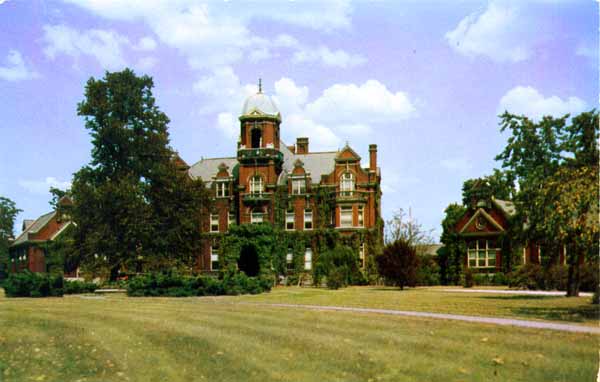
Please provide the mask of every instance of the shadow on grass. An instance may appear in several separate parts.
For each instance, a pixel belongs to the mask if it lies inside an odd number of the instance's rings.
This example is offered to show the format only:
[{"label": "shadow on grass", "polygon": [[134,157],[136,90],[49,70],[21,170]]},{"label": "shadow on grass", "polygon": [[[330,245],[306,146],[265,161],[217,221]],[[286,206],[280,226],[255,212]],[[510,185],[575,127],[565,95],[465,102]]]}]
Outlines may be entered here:
[{"label": "shadow on grass", "polygon": [[559,321],[582,322],[592,320],[598,320],[600,312],[597,305],[590,305],[592,304],[573,308],[563,308],[541,307],[523,307],[512,310],[515,314],[550,320]]}]

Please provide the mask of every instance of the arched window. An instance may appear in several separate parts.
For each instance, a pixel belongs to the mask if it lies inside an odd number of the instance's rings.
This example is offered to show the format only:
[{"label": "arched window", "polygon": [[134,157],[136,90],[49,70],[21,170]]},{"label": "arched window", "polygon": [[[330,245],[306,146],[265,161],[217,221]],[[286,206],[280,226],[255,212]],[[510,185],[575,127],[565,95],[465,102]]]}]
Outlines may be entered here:
[{"label": "arched window", "polygon": [[253,194],[262,194],[264,191],[264,186],[262,178],[260,175],[254,175],[250,180],[250,193]]},{"label": "arched window", "polygon": [[340,187],[341,195],[344,196],[350,196],[352,195],[355,188],[355,183],[353,174],[351,172],[347,172],[342,174],[340,182]]},{"label": "arched window", "polygon": [[251,130],[251,148],[259,148],[261,147],[262,139],[262,133],[260,129],[256,128]]}]

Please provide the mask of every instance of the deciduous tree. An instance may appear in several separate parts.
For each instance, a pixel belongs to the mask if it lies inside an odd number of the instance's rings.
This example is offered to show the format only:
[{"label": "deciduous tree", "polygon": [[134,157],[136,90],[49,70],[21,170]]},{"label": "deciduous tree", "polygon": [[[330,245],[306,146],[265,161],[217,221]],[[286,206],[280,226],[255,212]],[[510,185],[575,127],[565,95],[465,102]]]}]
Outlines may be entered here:
[{"label": "deciduous tree", "polygon": [[12,239],[14,238],[13,231],[14,224],[16,217],[22,210],[17,208],[15,202],[8,198],[0,196],[0,279],[4,279],[7,275],[8,263],[8,248]]},{"label": "deciduous tree", "polygon": [[417,272],[419,264],[419,260],[414,246],[404,239],[400,239],[385,246],[383,253],[376,257],[376,261],[379,274],[388,282],[401,288],[401,290],[406,286],[415,286],[417,281]]}]

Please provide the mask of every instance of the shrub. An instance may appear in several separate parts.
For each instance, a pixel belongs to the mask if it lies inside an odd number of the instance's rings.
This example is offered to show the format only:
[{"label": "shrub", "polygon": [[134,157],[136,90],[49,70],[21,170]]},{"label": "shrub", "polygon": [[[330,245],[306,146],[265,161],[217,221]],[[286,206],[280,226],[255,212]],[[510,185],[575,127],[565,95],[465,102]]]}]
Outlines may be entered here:
[{"label": "shrub", "polygon": [[594,304],[598,305],[600,302],[600,284],[597,285],[592,298],[592,304]]},{"label": "shrub", "polygon": [[599,275],[598,271],[599,267],[598,261],[593,261],[588,263],[583,264],[580,268],[580,290],[587,292],[595,292],[599,283]]},{"label": "shrub", "polygon": [[507,276],[503,273],[501,272],[496,272],[491,279],[491,284],[496,286],[507,285],[509,281]]},{"label": "shrub", "polygon": [[7,297],[38,297],[59,296],[63,296],[63,279],[62,275],[53,275],[42,273],[37,273],[26,271],[25,272],[13,273],[4,281],[5,292]]},{"label": "shrub", "polygon": [[347,246],[339,245],[328,251],[323,252],[318,258],[316,262],[313,274],[313,285],[319,285],[323,277],[325,278],[328,288],[336,289],[350,285],[360,284],[365,282],[364,278],[358,266],[358,254]]},{"label": "shrub", "polygon": [[150,297],[157,296],[178,297],[222,295],[256,294],[271,290],[273,279],[249,277],[242,272],[227,272],[221,280],[208,276],[182,276],[174,273],[141,275],[133,278],[128,282],[127,292],[129,296],[136,297],[146,296]]},{"label": "shrub", "polygon": [[347,285],[345,282],[346,275],[346,271],[340,268],[333,268],[329,273],[326,280],[327,287],[330,289],[338,289]]},{"label": "shrub", "polygon": [[417,281],[417,271],[419,264],[419,258],[417,257],[415,248],[406,241],[401,239],[390,244],[385,247],[382,254],[376,257],[378,272],[387,282],[399,286],[401,290],[406,286],[415,286]]},{"label": "shrub", "polygon": [[72,281],[65,280],[63,290],[63,294],[77,294],[88,293],[92,293],[99,287],[95,283],[79,281],[78,280]]},{"label": "shrub", "polygon": [[563,291],[567,289],[568,273],[568,267],[563,265],[554,265],[546,269],[543,273],[543,281],[542,285],[538,285],[539,289],[552,290],[559,290]]},{"label": "shrub", "polygon": [[473,273],[470,269],[466,269],[464,272],[464,281],[463,286],[466,288],[470,288],[474,286],[475,281]]},{"label": "shrub", "polygon": [[430,255],[422,255],[420,257],[419,266],[417,270],[417,285],[427,286],[436,285],[440,285],[440,268],[434,256]]},{"label": "shrub", "polygon": [[538,264],[526,264],[510,274],[509,277],[509,287],[515,287],[521,289],[528,289],[532,290],[545,288],[544,276],[542,267]]},{"label": "shrub", "polygon": [[486,286],[491,285],[491,280],[488,274],[482,273],[483,274],[472,273],[471,276],[472,274],[473,285],[470,286],[473,286],[475,285],[480,286]]}]

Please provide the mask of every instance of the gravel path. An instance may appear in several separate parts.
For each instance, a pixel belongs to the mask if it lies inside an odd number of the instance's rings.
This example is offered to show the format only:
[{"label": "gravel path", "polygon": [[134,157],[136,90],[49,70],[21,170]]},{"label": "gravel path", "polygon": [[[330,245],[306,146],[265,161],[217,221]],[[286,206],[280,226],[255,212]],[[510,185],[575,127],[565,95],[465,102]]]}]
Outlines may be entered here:
[{"label": "gravel path", "polygon": [[[442,291],[447,292],[473,293],[483,293],[504,294],[527,295],[552,296],[565,296],[566,292],[562,291],[542,291],[520,290],[508,290],[486,289],[465,289],[449,288],[447,289],[442,289]],[[585,297],[591,297],[593,293],[585,292],[580,292],[579,295]]]},{"label": "gravel path", "polygon": [[461,315],[436,313],[408,311],[367,308],[310,305],[273,303],[271,304],[265,303],[254,304],[255,305],[314,310],[327,311],[344,311],[362,313],[373,313],[393,315],[430,318],[452,320],[490,324],[515,326],[528,328],[545,329],[573,332],[597,334],[600,334],[600,327],[593,327],[578,325],[533,321],[491,317],[484,317]]}]

